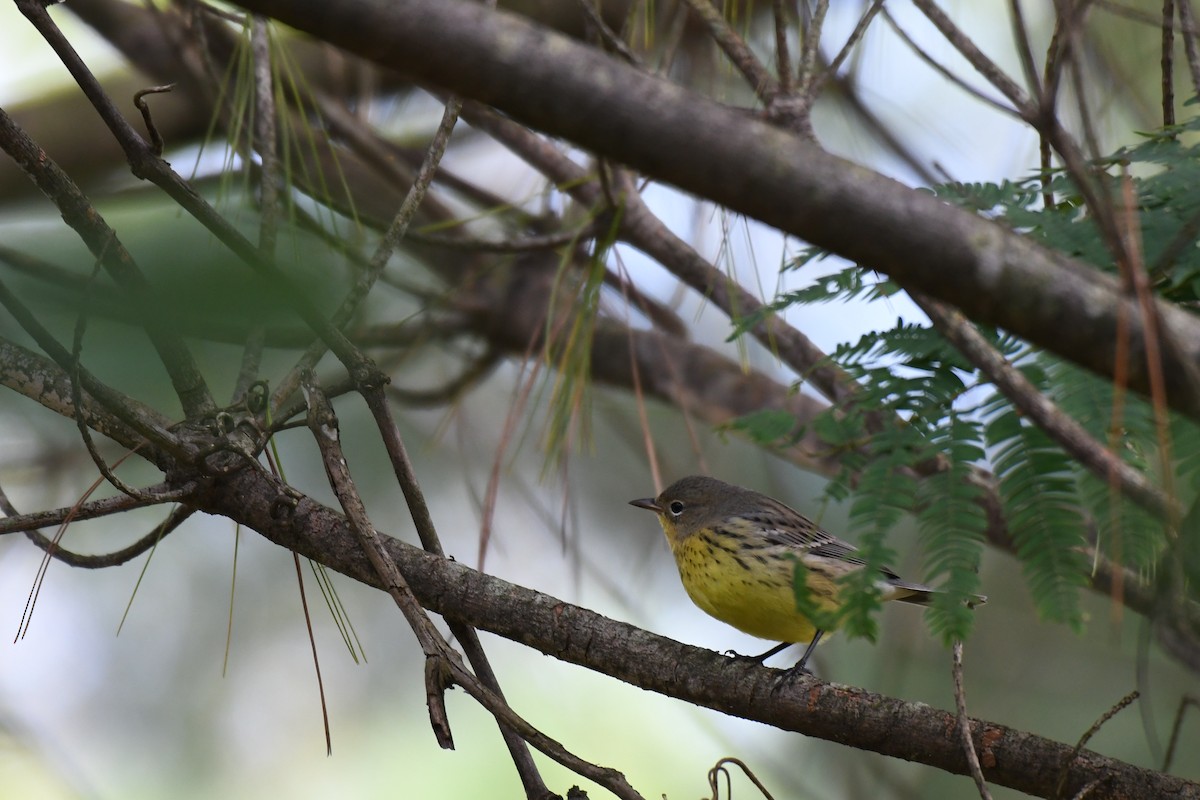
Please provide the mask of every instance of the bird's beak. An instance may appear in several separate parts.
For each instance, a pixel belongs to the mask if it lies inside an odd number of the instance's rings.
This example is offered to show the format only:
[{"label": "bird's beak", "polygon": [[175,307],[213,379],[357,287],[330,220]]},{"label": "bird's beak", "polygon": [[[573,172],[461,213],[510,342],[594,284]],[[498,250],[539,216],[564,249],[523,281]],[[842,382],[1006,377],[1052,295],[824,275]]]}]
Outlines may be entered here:
[{"label": "bird's beak", "polygon": [[662,513],[663,509],[658,504],[654,498],[644,498],[630,501],[630,505],[641,508],[653,511],[657,513]]}]

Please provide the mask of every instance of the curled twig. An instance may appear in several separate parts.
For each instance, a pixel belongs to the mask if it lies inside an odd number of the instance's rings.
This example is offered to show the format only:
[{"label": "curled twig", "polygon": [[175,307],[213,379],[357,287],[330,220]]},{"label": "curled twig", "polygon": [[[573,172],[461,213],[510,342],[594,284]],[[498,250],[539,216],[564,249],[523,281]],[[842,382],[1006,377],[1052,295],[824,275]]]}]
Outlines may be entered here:
[{"label": "curled twig", "polygon": [[100,554],[87,554],[77,553],[61,546],[58,535],[53,539],[47,537],[38,530],[27,531],[27,537],[50,557],[71,567],[87,569],[102,569],[121,565],[149,550],[174,531],[194,513],[193,509],[177,507],[160,523],[133,543],[119,550]]},{"label": "curled twig", "polygon": [[742,760],[732,757],[723,757],[709,770],[708,775],[709,786],[712,792],[712,800],[719,800],[719,778],[724,777],[726,782],[727,796],[732,797],[731,779],[726,764],[733,764],[740,768],[749,779],[759,790],[767,800],[773,800],[773,797],[751,769]]},{"label": "curled twig", "polygon": [[153,120],[151,112],[148,105],[144,99],[146,95],[170,92],[175,88],[176,83],[150,87],[139,91],[134,96],[133,101],[143,117],[151,143],[151,150],[155,156],[161,156],[164,149],[164,140]]}]

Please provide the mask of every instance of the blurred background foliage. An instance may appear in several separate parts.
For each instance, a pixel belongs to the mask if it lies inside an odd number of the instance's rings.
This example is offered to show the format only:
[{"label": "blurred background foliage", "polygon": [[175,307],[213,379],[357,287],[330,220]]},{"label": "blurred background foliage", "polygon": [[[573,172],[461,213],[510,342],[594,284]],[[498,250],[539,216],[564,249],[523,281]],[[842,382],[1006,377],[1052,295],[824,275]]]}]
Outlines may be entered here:
[{"label": "blurred background foliage", "polygon": [[[412,392],[447,386],[488,355],[477,330],[442,336],[436,323],[456,314],[455,258],[421,240],[395,259],[355,327],[394,378],[404,434],[448,552],[471,566],[482,559],[486,571],[692,644],[755,653],[762,645],[706,617],[686,600],[656,524],[624,502],[656,492],[643,437],[650,430],[664,481],[701,471],[773,494],[857,543],[874,535],[899,571],[991,598],[973,617],[946,603],[923,618],[910,607],[882,610],[875,643],[840,635],[815,656],[821,677],[951,709],[950,657],[941,640],[971,629],[966,651],[970,713],[1070,743],[1135,687],[1142,701],[1105,725],[1089,746],[1109,756],[1158,768],[1176,708],[1196,677],[1152,643],[1146,620],[1083,586],[1088,568],[1070,548],[1093,530],[1102,547],[1120,535],[1126,562],[1149,577],[1162,535],[1069,460],[1012,409],[1003,407],[904,295],[756,224],[654,184],[643,195],[666,223],[860,378],[869,401],[910,423],[878,448],[907,456],[929,447],[962,468],[986,462],[999,474],[1021,560],[984,546],[979,515],[961,470],[922,484],[926,513],[891,524],[912,506],[886,460],[845,458],[842,471],[804,472],[790,459],[775,415],[717,424],[589,378],[568,352],[549,369],[510,355],[438,402],[414,402]],[[487,714],[458,692],[450,698],[457,751],[438,750],[425,718],[420,650],[383,594],[334,578],[367,657],[355,664],[306,577],[333,732],[333,757],[326,758],[312,661],[289,555],[221,518],[194,519],[147,557],[119,568],[86,572],[52,564],[28,633],[0,658],[0,797],[396,796],[520,796],[510,762]],[[647,796],[692,797],[706,792],[705,771],[724,754],[747,760],[777,797],[967,797],[970,780],[698,710],[484,635],[512,706],[586,759],[619,769]],[[893,22],[873,26],[813,114],[817,137],[828,149],[1027,230],[1062,250],[1104,264],[1061,183],[1055,213],[1037,210],[1037,138],[931,71],[898,38],[897,27],[960,75],[969,69],[911,8],[890,8]],[[208,233],[154,189],[133,180],[55,58],[12,6],[0,6],[0,51],[7,53],[0,100],[78,180],[150,276],[162,306],[186,336],[219,398],[230,395],[246,333],[259,324],[273,333],[261,373],[281,375],[308,341],[278,294],[234,262]],[[0,275],[65,342],[86,308],[85,360],[96,375],[176,419],[181,413],[149,345],[109,282],[91,278],[92,258],[6,158],[0,170]],[[1097,8],[1086,27],[1087,86],[1106,153],[1167,168],[1145,175],[1140,196],[1149,258],[1178,227],[1155,227],[1156,209],[1179,223],[1196,203],[1190,128],[1169,155],[1139,132],[1159,127],[1157,4]],[[494,238],[537,229],[540,219],[586,225],[592,217],[492,140],[460,123],[443,167],[465,182],[439,187],[445,214],[471,217],[470,235]],[[174,165],[248,235],[258,228],[251,169],[245,169],[248,79],[232,57],[216,126],[183,89],[151,99]],[[335,92],[393,148],[387,154],[411,173],[441,113],[436,98],[279,32],[276,51],[290,53],[279,93]],[[308,216],[367,249],[407,187],[380,171],[346,171],[346,182],[378,180],[380,189],[350,211],[329,184],[322,196],[340,215],[297,191],[277,247],[281,263],[322,311],[332,310],[359,267],[302,221]],[[0,394],[0,481],[20,511],[70,505],[96,477],[73,424],[8,391]],[[603,3],[606,20],[632,23],[632,46],[677,79],[729,103],[755,102],[700,29],[673,4]],[[638,251],[608,242],[599,230],[603,262],[679,317],[692,339],[803,393],[808,388],[730,320]],[[371,422],[350,399],[337,406],[353,472],[379,530],[415,542],[410,520]],[[106,43],[124,4],[89,0],[54,9],[55,18],[118,99],[154,81]],[[1113,387],[993,331],[991,340],[1104,439]],[[15,634],[42,555],[22,539],[7,536],[0,548],[0,617]],[[1004,3],[945,3],[947,10],[1002,66],[1019,73]],[[69,544],[83,553],[114,550],[154,525],[162,512],[150,510],[70,526]],[[307,432],[277,436],[287,480],[318,500],[334,502]],[[1153,472],[1156,436],[1148,406],[1127,396],[1123,454]],[[762,55],[771,51],[770,3],[726,4],[724,9]],[[543,23],[580,37],[587,31],[574,3],[511,3]],[[298,125],[290,136],[294,184],[312,183],[323,145]],[[1156,278],[1161,294],[1184,304],[1196,300],[1195,254]],[[592,272],[595,314],[648,325]],[[866,5],[846,2],[830,9],[828,41],[846,37]],[[1048,44],[1053,4],[1025,4],[1034,48]],[[832,414],[817,426],[828,442],[854,441],[856,419]],[[1179,457],[1196,452],[1195,431],[1179,420],[1171,430]],[[1184,720],[1178,753],[1200,753],[1200,721]],[[449,218],[431,204],[416,234],[444,233]],[[1180,499],[1194,498],[1196,459],[1180,464]],[[130,460],[120,474],[138,485],[157,479],[150,466]],[[561,792],[579,779],[545,762],[548,783]],[[1200,780],[1200,761],[1176,757],[1175,772]],[[388,342],[391,323],[411,323],[418,335]],[[496,272],[522,268],[520,258],[497,258]],[[11,320],[0,315],[0,333],[22,340]],[[856,631],[874,631],[866,605]]]}]

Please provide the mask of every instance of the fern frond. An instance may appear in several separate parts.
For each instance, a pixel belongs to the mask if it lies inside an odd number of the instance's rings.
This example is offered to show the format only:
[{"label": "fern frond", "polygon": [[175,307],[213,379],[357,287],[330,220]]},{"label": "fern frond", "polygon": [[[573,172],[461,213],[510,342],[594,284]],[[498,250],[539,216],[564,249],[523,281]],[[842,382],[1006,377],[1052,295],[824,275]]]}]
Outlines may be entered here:
[{"label": "fern frond", "polygon": [[1088,567],[1079,549],[1084,542],[1084,523],[1075,491],[1073,463],[1042,431],[1026,423],[1016,411],[1008,411],[987,424],[986,435],[990,446],[995,449],[993,460],[1010,532],[1036,607],[1042,618],[1066,623],[1077,629],[1081,629],[1083,620],[1079,602],[1079,589],[1084,585]]},{"label": "fern frond", "polygon": [[980,593],[979,569],[987,521],[986,512],[978,502],[984,490],[971,477],[972,467],[984,457],[982,425],[953,413],[948,423],[933,431],[931,445],[945,460],[946,468],[924,479],[917,487],[916,513],[926,570],[925,581],[942,590],[934,599],[927,616],[931,629],[948,644],[966,638],[972,627],[974,615],[967,603],[971,596]]},{"label": "fern frond", "polygon": [[1124,498],[1105,482],[1090,474],[1081,474],[1079,481],[1079,493],[1094,520],[1097,552],[1103,554],[1118,565],[1134,569],[1143,579],[1151,579],[1157,562],[1168,542],[1164,521]]},{"label": "fern frond", "polygon": [[[1179,455],[1176,464],[1176,486],[1180,494],[1180,501],[1184,507],[1191,507],[1200,495],[1200,426],[1189,420],[1173,416],[1169,429],[1173,445],[1173,452]],[[1195,534],[1200,539],[1200,531]]]},{"label": "fern frond", "polygon": [[866,568],[851,573],[843,579],[842,596],[845,603],[839,612],[843,629],[850,637],[863,637],[874,642],[877,634],[877,622],[874,615],[880,606],[879,590],[876,584],[879,569],[895,562],[895,552],[886,544],[888,534],[910,508],[916,489],[916,480],[908,466],[924,456],[924,441],[911,428],[895,427],[881,432],[870,442],[871,457],[860,474],[850,514],[851,523],[859,551],[856,555],[866,562]]}]

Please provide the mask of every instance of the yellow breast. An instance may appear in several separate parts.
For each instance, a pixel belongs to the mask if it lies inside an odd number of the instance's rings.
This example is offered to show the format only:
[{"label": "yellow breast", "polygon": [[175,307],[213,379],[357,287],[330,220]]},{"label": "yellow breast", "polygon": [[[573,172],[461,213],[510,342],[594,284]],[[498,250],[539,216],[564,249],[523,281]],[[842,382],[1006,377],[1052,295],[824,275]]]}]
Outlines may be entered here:
[{"label": "yellow breast", "polygon": [[692,601],[710,615],[750,635],[779,642],[809,642],[816,631],[814,626],[797,611],[792,582],[794,570],[798,562],[780,552],[748,551],[739,548],[736,541],[706,532],[670,541],[683,584]]}]

